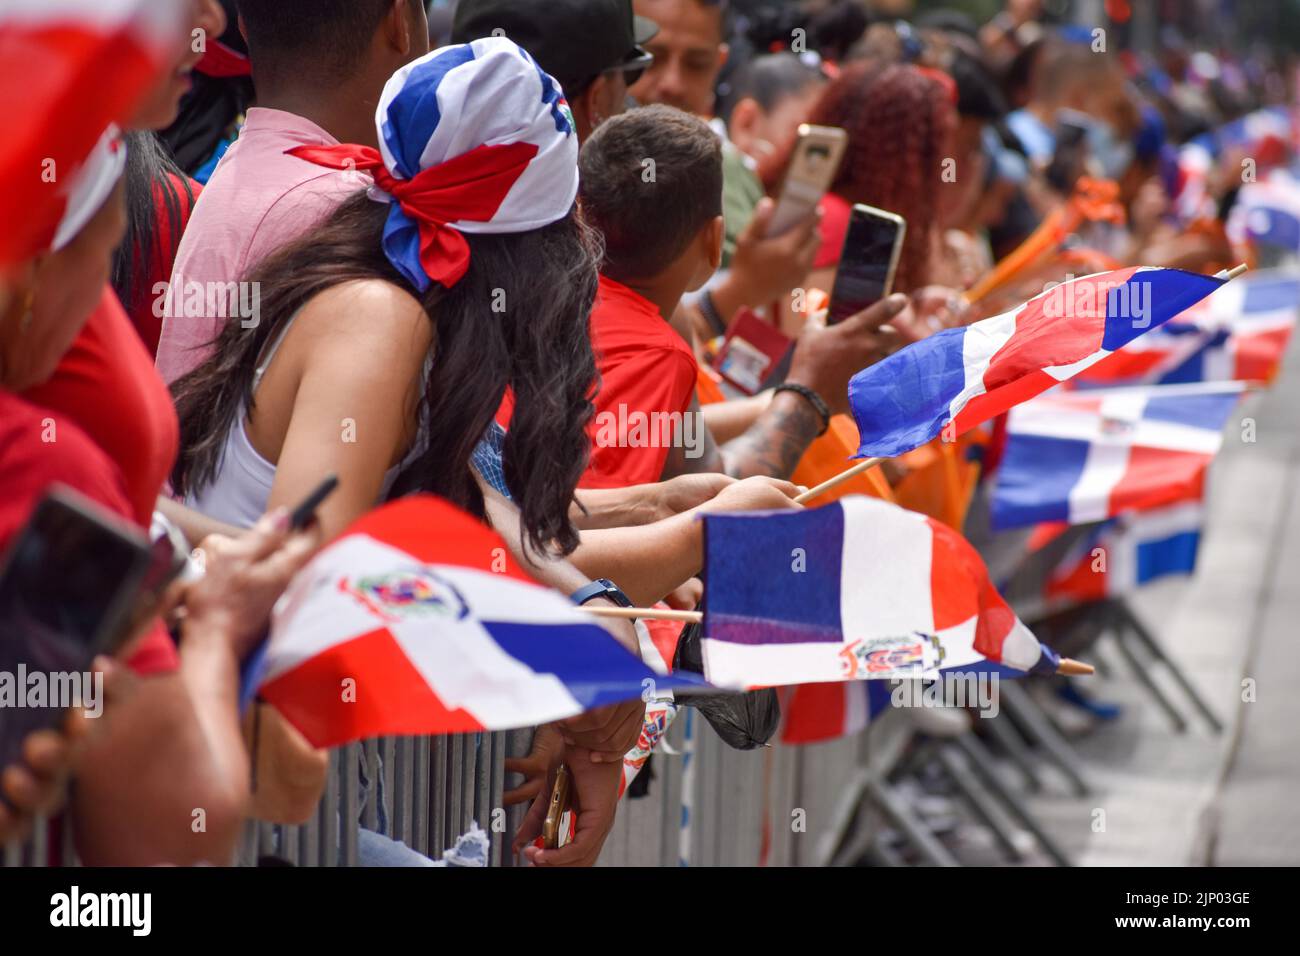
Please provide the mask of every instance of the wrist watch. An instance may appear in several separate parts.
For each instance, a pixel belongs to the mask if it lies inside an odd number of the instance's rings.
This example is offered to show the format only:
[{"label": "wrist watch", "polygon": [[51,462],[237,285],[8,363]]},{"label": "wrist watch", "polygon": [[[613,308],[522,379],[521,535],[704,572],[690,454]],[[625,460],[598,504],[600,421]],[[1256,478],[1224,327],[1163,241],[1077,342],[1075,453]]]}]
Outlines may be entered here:
[{"label": "wrist watch", "polygon": [[583,605],[597,598],[604,598],[621,607],[634,607],[633,603],[619,587],[610,580],[601,578],[593,580],[576,591],[569,597],[575,605]]}]

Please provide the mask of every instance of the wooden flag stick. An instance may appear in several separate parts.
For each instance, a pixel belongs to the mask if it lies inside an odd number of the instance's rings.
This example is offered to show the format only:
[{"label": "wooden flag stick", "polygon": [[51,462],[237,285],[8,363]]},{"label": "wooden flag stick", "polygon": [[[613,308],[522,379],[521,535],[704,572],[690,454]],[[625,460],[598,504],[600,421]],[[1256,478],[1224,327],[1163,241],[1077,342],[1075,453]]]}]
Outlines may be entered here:
[{"label": "wooden flag stick", "polygon": [[848,469],[801,494],[794,499],[796,503],[803,504],[818,497],[842,483],[868,470],[887,459],[881,458],[870,458],[856,464]]},{"label": "wooden flag stick", "polygon": [[1089,664],[1068,658],[1061,658],[1060,663],[1056,674],[1066,676],[1087,676],[1095,673],[1095,668]]},{"label": "wooden flag stick", "polygon": [[1223,270],[1216,274],[1215,277],[1230,280],[1235,278],[1245,273],[1248,269],[1247,264],[1243,263],[1229,270]]},{"label": "wooden flag stick", "polygon": [[[617,607],[583,605],[581,609],[597,617],[628,619],[640,618],[676,621],[687,623],[698,623],[702,621],[702,612],[651,608]],[[1091,665],[1068,658],[1062,658],[1056,674],[1067,676],[1083,676],[1092,675],[1095,671]]]}]

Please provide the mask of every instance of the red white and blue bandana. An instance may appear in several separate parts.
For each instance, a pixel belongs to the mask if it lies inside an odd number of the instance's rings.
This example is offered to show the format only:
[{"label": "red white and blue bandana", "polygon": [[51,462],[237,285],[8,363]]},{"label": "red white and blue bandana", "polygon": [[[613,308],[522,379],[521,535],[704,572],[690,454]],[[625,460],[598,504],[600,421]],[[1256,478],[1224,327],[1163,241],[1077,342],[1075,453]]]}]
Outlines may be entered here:
[{"label": "red white and blue bandana", "polygon": [[526,51],[502,36],[439,49],[398,70],[386,84],[376,115],[380,149],[355,145],[294,148],[291,154],[324,166],[368,172],[375,177],[371,197],[391,204],[383,240],[385,253],[394,266],[422,293],[433,280],[450,289],[467,272],[471,251],[462,233],[493,234],[516,233],[540,228],[564,218],[573,207],[578,187],[577,139],[571,113],[558,83],[538,66]]}]

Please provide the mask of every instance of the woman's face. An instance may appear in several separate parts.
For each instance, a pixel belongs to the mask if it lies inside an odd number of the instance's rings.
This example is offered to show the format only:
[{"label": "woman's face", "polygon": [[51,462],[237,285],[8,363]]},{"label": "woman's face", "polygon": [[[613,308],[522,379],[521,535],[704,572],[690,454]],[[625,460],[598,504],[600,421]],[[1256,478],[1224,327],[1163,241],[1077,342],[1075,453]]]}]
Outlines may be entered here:
[{"label": "woman's face", "polygon": [[120,180],[109,198],[75,238],[61,250],[44,255],[35,264],[29,289],[34,290],[29,317],[12,313],[23,310],[12,308],[0,329],[0,366],[3,370],[5,386],[15,391],[23,391],[47,381],[72,344],[100,299],[109,278],[112,253],[122,240],[126,224],[124,183]]},{"label": "woman's face", "polygon": [[127,125],[132,130],[161,130],[171,125],[177,117],[181,99],[191,86],[191,74],[194,67],[202,58],[209,44],[214,44],[226,29],[227,19],[223,8],[217,0],[190,0],[191,12],[183,48],[179,50],[172,69],[160,78],[153,89]]},{"label": "woman's face", "polygon": [[809,83],[804,90],[782,97],[764,117],[758,130],[759,144],[754,157],[757,161],[759,178],[766,182],[779,178],[781,164],[789,154],[797,137],[798,127],[802,124],[820,95],[823,83]]}]

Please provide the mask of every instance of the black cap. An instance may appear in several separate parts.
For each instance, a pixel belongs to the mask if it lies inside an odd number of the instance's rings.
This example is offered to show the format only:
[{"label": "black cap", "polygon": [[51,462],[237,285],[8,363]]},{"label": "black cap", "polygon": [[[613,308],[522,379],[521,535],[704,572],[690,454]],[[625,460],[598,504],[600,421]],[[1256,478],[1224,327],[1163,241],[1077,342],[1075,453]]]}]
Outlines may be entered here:
[{"label": "black cap", "polygon": [[577,95],[598,75],[623,64],[645,67],[651,58],[641,46],[659,31],[655,22],[634,15],[631,0],[459,0],[452,30],[451,42],[460,43],[502,34],[524,48],[545,70],[559,81],[567,97]]}]

